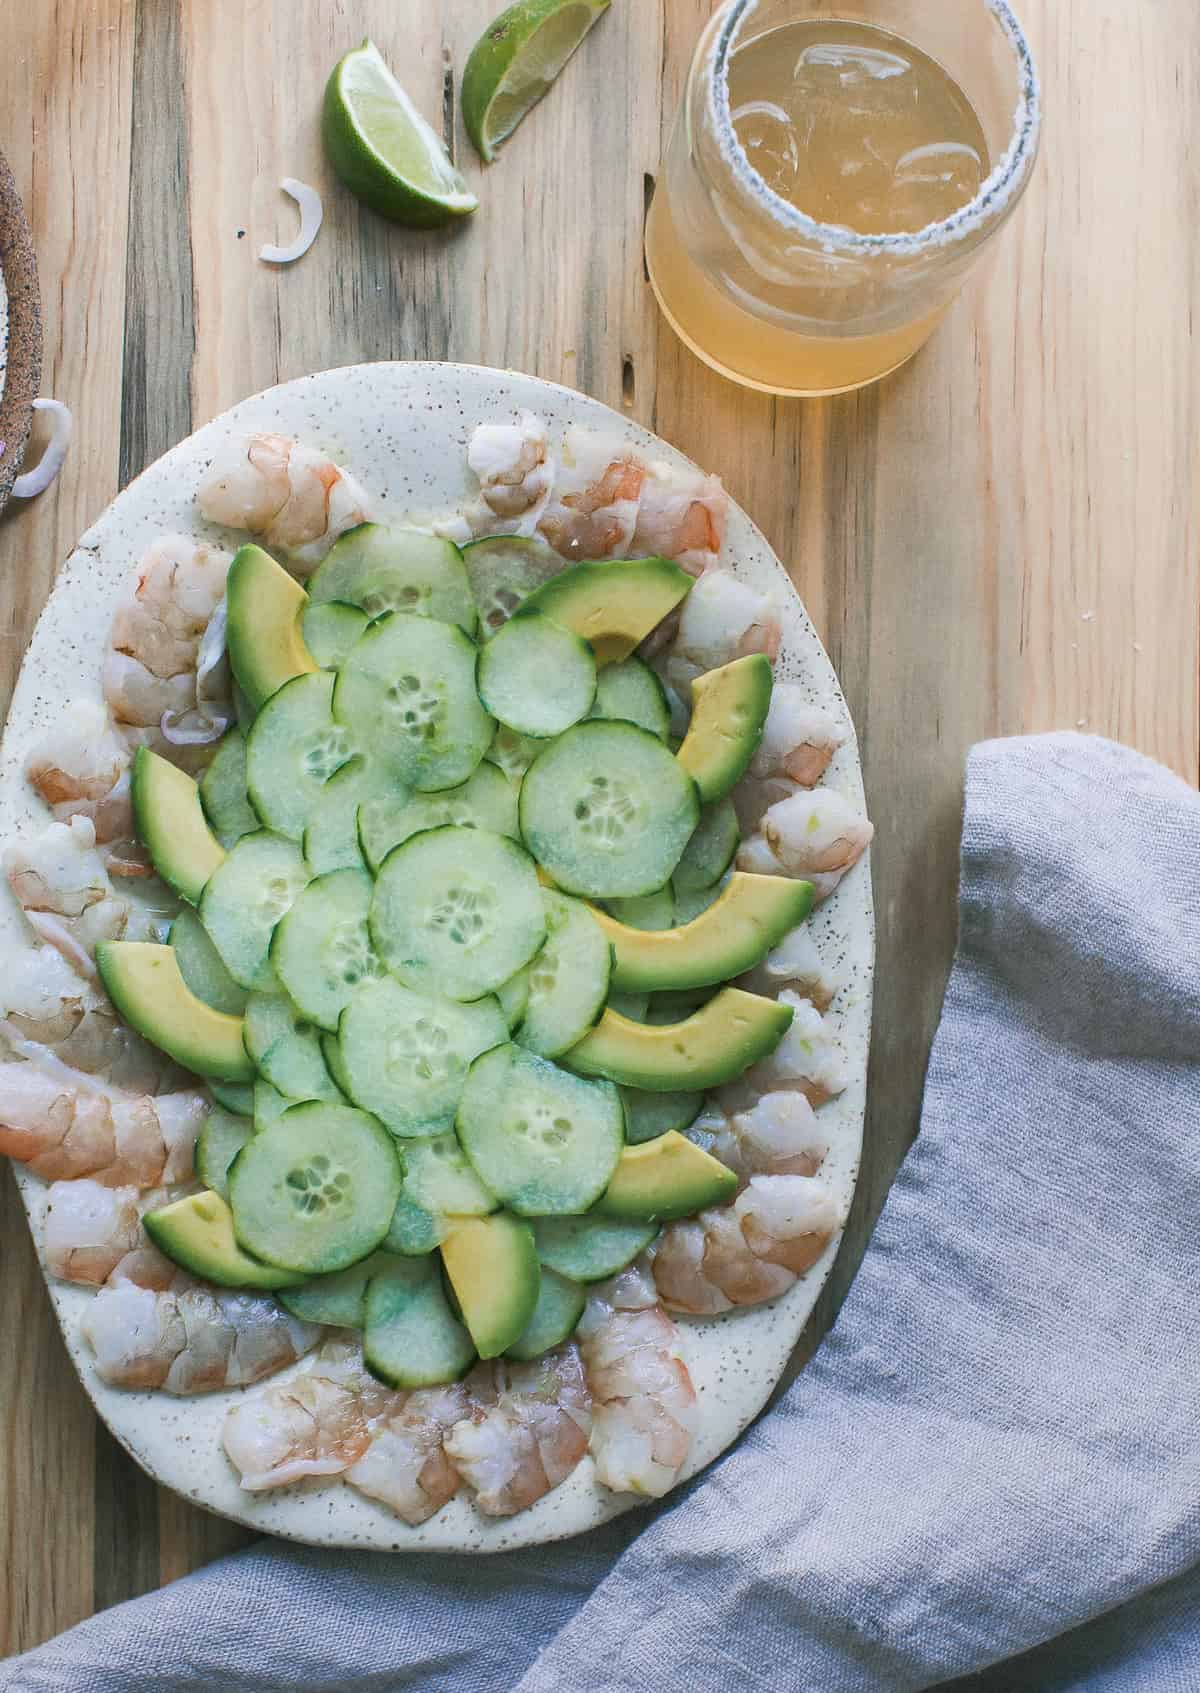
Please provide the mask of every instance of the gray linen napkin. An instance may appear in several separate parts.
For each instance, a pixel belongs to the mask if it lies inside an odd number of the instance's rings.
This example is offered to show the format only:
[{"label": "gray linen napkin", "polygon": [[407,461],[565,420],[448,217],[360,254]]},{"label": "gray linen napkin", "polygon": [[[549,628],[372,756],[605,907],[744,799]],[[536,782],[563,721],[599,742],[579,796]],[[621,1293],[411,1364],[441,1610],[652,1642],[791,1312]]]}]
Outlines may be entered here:
[{"label": "gray linen napkin", "polygon": [[578,1543],[486,1560],[325,1555],[263,1542],[168,1589],[105,1614],[7,1666],[3,1687],[64,1693],[194,1693],[194,1689],[564,1693],[904,1693],[968,1675],[958,1692],[1193,1693],[1200,1685],[1200,1314],[1196,1217],[1200,1174],[1200,797],[1158,766],[1101,740],[1053,736],[979,746],[968,768],[959,949],[929,1070],[921,1135],[900,1174],[840,1319],[809,1369],[733,1453],[675,1500]]}]

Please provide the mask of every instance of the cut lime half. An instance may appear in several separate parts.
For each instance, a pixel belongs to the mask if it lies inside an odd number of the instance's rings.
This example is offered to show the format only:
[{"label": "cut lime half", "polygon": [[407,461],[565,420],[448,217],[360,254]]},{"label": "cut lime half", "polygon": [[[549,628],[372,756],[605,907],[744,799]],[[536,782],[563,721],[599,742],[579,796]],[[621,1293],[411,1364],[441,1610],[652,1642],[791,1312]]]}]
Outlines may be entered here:
[{"label": "cut lime half", "polygon": [[498,146],[509,136],[529,110],[546,94],[566,63],[609,4],[611,0],[519,0],[492,23],[473,48],[464,71],[461,94],[464,126],[484,161],[492,162]]},{"label": "cut lime half", "polygon": [[322,132],[327,153],[338,176],[353,193],[381,215],[409,226],[436,226],[474,211],[479,203],[451,161],[438,135],[423,119],[371,40],[342,57],[329,79],[325,93]]}]

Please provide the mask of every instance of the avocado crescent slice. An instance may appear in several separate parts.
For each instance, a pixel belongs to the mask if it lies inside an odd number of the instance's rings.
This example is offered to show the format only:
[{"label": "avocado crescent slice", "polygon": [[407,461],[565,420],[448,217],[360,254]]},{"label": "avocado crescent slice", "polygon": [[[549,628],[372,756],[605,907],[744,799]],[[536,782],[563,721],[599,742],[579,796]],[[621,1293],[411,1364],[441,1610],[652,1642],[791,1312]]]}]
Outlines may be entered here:
[{"label": "avocado crescent slice", "polygon": [[692,684],[693,713],[687,734],[677,754],[678,761],[696,781],[704,804],[709,805],[727,795],[746,771],[761,740],[773,690],[773,675],[770,661],[762,654],[751,654],[697,677]]},{"label": "avocado crescent slice", "polygon": [[677,1131],[670,1131],[652,1142],[626,1147],[608,1188],[595,1208],[599,1213],[631,1221],[657,1222],[682,1217],[732,1199],[738,1187],[735,1172]]},{"label": "avocado crescent slice", "polygon": [[226,1287],[271,1290],[297,1286],[307,1279],[302,1275],[271,1266],[245,1252],[234,1238],[232,1213],[227,1202],[215,1192],[203,1190],[143,1216],[143,1223],[152,1241],[167,1257],[201,1279]]},{"label": "avocado crescent slice", "polygon": [[96,961],[103,984],[119,1013],[136,1031],[183,1066],[203,1076],[230,1082],[253,1081],[255,1070],[243,1044],[243,1019],[217,1011],[194,995],[183,979],[173,946],[144,942],[112,941],[96,946]]},{"label": "avocado crescent slice", "polygon": [[143,745],[135,754],[131,782],[131,796],[137,832],[150,853],[156,871],[169,886],[192,905],[196,905],[209,878],[227,854],[209,826],[201,805],[199,786],[192,777]]},{"label": "avocado crescent slice", "polygon": [[792,1022],[793,1012],[790,1006],[734,988],[724,988],[691,1016],[678,1023],[657,1025],[637,1024],[609,1009],[590,1033],[559,1060],[563,1064],[583,1074],[604,1077],[616,1083],[652,1091],[703,1090],[726,1083],[775,1049]]},{"label": "avocado crescent slice", "polygon": [[297,581],[263,549],[250,543],[238,549],[227,576],[227,647],[233,675],[256,712],[281,685],[298,675],[316,671],[318,667],[304,641],[301,620],[310,598]]},{"label": "avocado crescent slice", "polygon": [[689,594],[695,580],[677,564],[658,556],[639,560],[586,561],[570,567],[543,584],[520,603],[520,614],[538,610],[571,630],[591,644],[598,666],[623,660]]},{"label": "avocado crescent slice", "polygon": [[529,1324],[539,1297],[540,1269],[530,1224],[503,1210],[488,1216],[453,1219],[440,1246],[442,1259],[465,1323],[481,1359],[495,1357],[517,1342]]}]

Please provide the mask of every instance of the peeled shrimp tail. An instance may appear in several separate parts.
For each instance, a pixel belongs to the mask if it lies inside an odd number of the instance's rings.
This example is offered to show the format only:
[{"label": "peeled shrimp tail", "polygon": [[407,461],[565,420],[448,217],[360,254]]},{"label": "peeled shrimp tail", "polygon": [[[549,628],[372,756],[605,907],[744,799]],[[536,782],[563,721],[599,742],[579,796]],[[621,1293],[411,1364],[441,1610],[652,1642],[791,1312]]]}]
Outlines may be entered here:
[{"label": "peeled shrimp tail", "polygon": [[77,816],[90,820],[102,858],[110,875],[148,875],[148,859],[136,841],[131,798],[129,746],[116,731],[103,706],[80,703],[66,709],[61,719],[35,745],[26,759],[25,773],[31,785],[60,823]]},{"label": "peeled shrimp tail", "polygon": [[570,561],[628,556],[636,528],[640,498],[647,471],[630,445],[617,435],[572,426],[567,430],[558,476],[537,531],[563,557]]},{"label": "peeled shrimp tail", "polygon": [[461,1480],[459,1471],[446,1449],[446,1436],[469,1412],[468,1394],[462,1384],[456,1383],[395,1396],[398,1403],[377,1421],[366,1450],[346,1473],[346,1480],[359,1491],[387,1506],[406,1522],[414,1526],[429,1519],[458,1492]]},{"label": "peeled shrimp tail", "polygon": [[210,1107],[198,1090],[157,1096],[124,1095],[96,1084],[91,1078],[49,1058],[42,1065],[26,1061],[0,1062],[0,1152],[28,1165],[32,1172],[50,1182],[86,1177],[106,1187],[152,1188],[191,1179],[195,1139]]},{"label": "peeled shrimp tail", "polygon": [[682,1353],[682,1338],[676,1325],[657,1304],[631,1309],[614,1309],[603,1296],[593,1296],[580,1329],[581,1349],[593,1402],[593,1423],[590,1444],[598,1479],[611,1490],[657,1497],[669,1491],[686,1459],[699,1416],[696,1395]]},{"label": "peeled shrimp tail", "polygon": [[799,790],[769,806],[761,816],[758,833],[744,841],[737,858],[738,868],[760,873],[788,875],[812,881],[818,901],[831,895],[844,875],[859,861],[873,838],[874,826],[835,790],[818,787],[810,791]]},{"label": "peeled shrimp tail", "polygon": [[630,547],[631,556],[659,556],[671,558],[697,577],[714,568],[722,545],[728,511],[728,498],[719,479],[689,467],[682,469],[658,460],[650,465],[641,488],[636,526]]},{"label": "peeled shrimp tail", "polygon": [[472,1406],[470,1414],[454,1424],[445,1442],[445,1453],[475,1494],[476,1504],[485,1515],[504,1516],[526,1509],[563,1481],[586,1452],[591,1424],[591,1403],[578,1347],[570,1343],[528,1364],[511,1364],[503,1360],[479,1366],[466,1383]]},{"label": "peeled shrimp tail", "polygon": [[757,593],[724,570],[712,569],[701,576],[683,603],[676,640],[667,668],[668,678],[684,698],[689,697],[690,685],[697,675],[730,663],[737,658],[760,652],[774,661],[779,649],[781,628],[778,610],[770,596]]},{"label": "peeled shrimp tail", "polygon": [[792,1023],[772,1053],[753,1066],[719,1095],[723,1108],[741,1111],[749,1100],[781,1090],[801,1093],[814,1108],[841,1094],[847,1086],[848,1077],[844,1059],[832,1027],[811,1002],[789,989],[777,994],[778,1002],[793,1011]]},{"label": "peeled shrimp tail", "polygon": [[131,1186],[113,1188],[86,1178],[52,1183],[47,1196],[43,1242],[47,1271],[62,1280],[97,1286],[103,1284],[119,1262],[138,1245],[141,1229],[138,1190]]},{"label": "peeled shrimp tail", "polygon": [[779,1091],[766,1093],[728,1114],[712,1100],[688,1133],[736,1174],[742,1188],[756,1175],[814,1175],[826,1159],[830,1143],[813,1108],[801,1092]]},{"label": "peeled shrimp tail", "polygon": [[756,778],[783,777],[807,788],[815,787],[846,738],[847,730],[831,713],[807,700],[803,691],[797,684],[777,682],[774,688],[762,738],[750,767],[751,776]]},{"label": "peeled shrimp tail", "polygon": [[265,432],[231,443],[217,457],[198,488],[197,500],[203,516],[214,523],[259,535],[267,549],[285,554],[299,576],[313,571],[341,535],[371,518],[371,500],[353,476],[320,452],[286,436]]},{"label": "peeled shrimp tail", "polygon": [[808,925],[803,923],[787,934],[758,967],[739,978],[736,985],[748,991],[774,997],[783,987],[808,1000],[822,1013],[827,1011],[843,985],[840,973],[827,965]]}]

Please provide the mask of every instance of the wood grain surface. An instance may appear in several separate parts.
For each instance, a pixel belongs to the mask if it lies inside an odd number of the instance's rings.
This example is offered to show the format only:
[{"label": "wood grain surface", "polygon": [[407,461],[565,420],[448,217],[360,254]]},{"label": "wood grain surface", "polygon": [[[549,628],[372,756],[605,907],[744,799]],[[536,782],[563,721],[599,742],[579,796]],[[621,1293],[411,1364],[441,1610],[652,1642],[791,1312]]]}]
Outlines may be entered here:
[{"label": "wood grain surface", "polygon": [[[576,386],[630,412],[722,476],[786,561],[840,672],[862,739],[872,817],[880,949],[867,1156],[845,1247],[811,1329],[814,1341],[833,1318],[917,1121],[923,1070],[952,948],[962,761],[971,742],[996,733],[1076,727],[1126,740],[1196,781],[1200,748],[1196,415],[1200,380],[1192,318],[1200,267],[1196,106],[1200,75],[1200,14],[1192,0],[1023,0],[1049,102],[1044,155],[1025,206],[994,259],[916,363],[876,390],[826,403],[779,402],[724,384],[677,344],[657,316],[639,255],[643,213],[681,77],[710,0],[617,0],[551,95],[486,175],[472,158],[455,111],[456,73],[495,6],[487,0],[39,0],[0,11],[0,137],[35,228],[45,304],[46,388],[75,409],[77,444],[54,492],[0,520],[0,698],[7,700],[37,611],[74,539],[142,465],[229,403],[283,378],[358,359],[450,358],[519,368]],[[153,1488],[99,1429],[60,1345],[10,1178],[2,1182],[0,1345],[0,1651],[19,1651],[98,1609],[175,1577],[240,1542],[242,1533]],[[371,33],[432,122],[443,122],[484,203],[472,221],[448,233],[414,234],[383,224],[329,181],[315,127],[321,89],[334,58]],[[294,227],[277,181],[291,174],[326,190],[326,228],[303,263],[279,272],[256,262],[257,247]]]}]

